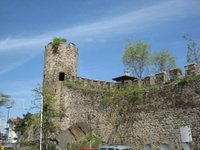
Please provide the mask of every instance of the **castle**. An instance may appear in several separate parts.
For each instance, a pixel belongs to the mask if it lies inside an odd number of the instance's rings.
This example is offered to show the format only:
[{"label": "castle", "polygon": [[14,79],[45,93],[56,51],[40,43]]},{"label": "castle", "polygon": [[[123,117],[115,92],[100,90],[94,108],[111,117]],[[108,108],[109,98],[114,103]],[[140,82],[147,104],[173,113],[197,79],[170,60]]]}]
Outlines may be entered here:
[{"label": "castle", "polygon": [[[149,76],[141,80],[131,77],[127,74],[124,75],[115,79],[116,82],[108,82],[88,79],[77,76],[78,50],[75,44],[63,42],[59,46],[56,52],[53,51],[52,43],[49,43],[45,48],[45,53],[44,76],[43,84],[48,87],[54,92],[56,100],[56,107],[64,112],[65,115],[59,121],[59,127],[64,131],[81,122],[85,122],[88,123],[88,114],[92,114],[94,117],[90,120],[93,131],[107,144],[125,144],[131,146],[135,149],[151,149],[156,150],[165,149],[178,150],[182,148],[182,144],[196,150],[200,150],[200,78],[198,78],[198,68],[196,64],[191,64],[185,67],[185,77],[183,77],[181,70],[176,68],[169,71],[169,76],[164,72],[156,74],[155,77]],[[129,86],[146,87],[156,87],[141,92],[136,97],[134,93],[127,96],[116,95],[109,104],[105,104],[105,98],[112,95],[114,90],[124,89]],[[191,126],[192,136],[192,140],[188,143],[183,143],[180,133],[180,127]]]}]

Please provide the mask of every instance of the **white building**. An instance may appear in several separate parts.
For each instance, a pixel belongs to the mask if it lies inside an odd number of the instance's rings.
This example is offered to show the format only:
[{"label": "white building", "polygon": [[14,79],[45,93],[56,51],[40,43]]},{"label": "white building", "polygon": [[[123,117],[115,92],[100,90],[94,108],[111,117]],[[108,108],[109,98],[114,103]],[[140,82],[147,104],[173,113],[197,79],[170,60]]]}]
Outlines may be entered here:
[{"label": "white building", "polygon": [[7,143],[17,143],[18,136],[14,129],[15,129],[16,123],[17,125],[20,121],[20,119],[18,118],[13,118],[8,120],[8,125],[6,133],[7,131]]}]

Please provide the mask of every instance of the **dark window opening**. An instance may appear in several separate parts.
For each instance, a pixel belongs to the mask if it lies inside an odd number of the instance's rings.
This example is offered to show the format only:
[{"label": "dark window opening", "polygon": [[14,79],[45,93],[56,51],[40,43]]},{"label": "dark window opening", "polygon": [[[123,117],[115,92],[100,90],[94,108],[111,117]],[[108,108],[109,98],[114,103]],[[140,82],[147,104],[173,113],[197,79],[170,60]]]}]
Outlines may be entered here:
[{"label": "dark window opening", "polygon": [[59,75],[59,81],[64,81],[65,79],[65,73],[64,72],[60,72]]}]

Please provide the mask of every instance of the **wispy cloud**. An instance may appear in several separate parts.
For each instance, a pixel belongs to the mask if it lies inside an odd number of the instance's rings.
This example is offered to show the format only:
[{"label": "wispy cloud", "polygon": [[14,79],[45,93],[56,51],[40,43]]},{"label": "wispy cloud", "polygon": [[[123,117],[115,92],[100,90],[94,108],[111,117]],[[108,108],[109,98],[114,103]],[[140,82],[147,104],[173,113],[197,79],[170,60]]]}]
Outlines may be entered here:
[{"label": "wispy cloud", "polygon": [[10,38],[0,41],[0,52],[10,49],[15,49],[20,47],[24,47],[36,45],[43,45],[49,41],[52,37],[59,36],[66,36],[74,38],[79,38],[86,37],[91,39],[99,36],[103,36],[105,37],[109,36],[113,36],[113,34],[118,34],[126,32],[130,30],[137,32],[154,25],[154,23],[173,20],[182,18],[198,14],[200,14],[200,1],[176,0],[172,0],[170,1],[164,2],[135,11],[130,12],[122,15],[118,15],[112,18],[107,18],[104,20],[88,24],[76,26],[69,28],[52,32],[45,33],[34,37],[24,38],[18,38],[14,39]]},{"label": "wispy cloud", "polygon": [[[10,94],[14,95],[16,95],[20,94],[19,91],[20,91],[23,93],[21,94],[22,96],[24,91],[29,91],[29,92],[34,88],[38,86],[39,86],[41,85],[37,85],[41,82],[40,79],[33,79],[31,80],[26,80],[20,81],[22,80],[18,81],[17,80],[15,81],[11,81],[13,82],[8,81],[1,83],[1,86],[4,87],[3,89],[5,93],[10,91],[14,91]],[[15,89],[21,89],[17,91]]]},{"label": "wispy cloud", "polygon": [[10,37],[4,40],[0,41],[0,45],[1,47],[0,52],[8,49],[12,49],[20,47],[23,47],[36,45],[44,42],[45,40],[46,42],[46,39],[42,39],[39,35],[38,37],[28,38],[15,38],[17,39],[10,38]]},{"label": "wispy cloud", "polygon": [[[200,14],[200,1],[196,0],[191,1],[185,0],[172,0],[170,1],[162,2],[151,6],[145,7],[139,10],[129,12],[125,14],[113,16],[112,18],[109,18],[104,15],[106,19],[95,22],[71,27],[64,29],[53,31],[30,37],[13,38],[9,37],[6,39],[0,41],[0,54],[3,54],[11,52],[14,53],[19,54],[19,52],[31,51],[32,55],[43,49],[44,45],[48,43],[53,37],[68,37],[69,39],[84,40],[84,42],[105,41],[105,38],[112,38],[113,36],[127,33],[131,31],[136,33],[137,32],[142,32],[150,28],[154,28],[159,23],[167,22],[176,20]],[[15,69],[30,60],[25,57],[17,62],[11,63],[5,67],[1,67],[0,75]],[[37,47],[37,49],[33,51],[34,48]]]},{"label": "wispy cloud", "polygon": [[8,64],[4,67],[1,67],[0,74],[1,75],[13,70],[17,68],[25,63],[29,60],[31,59],[29,57],[28,59],[26,58],[21,60],[15,61],[12,63]]}]

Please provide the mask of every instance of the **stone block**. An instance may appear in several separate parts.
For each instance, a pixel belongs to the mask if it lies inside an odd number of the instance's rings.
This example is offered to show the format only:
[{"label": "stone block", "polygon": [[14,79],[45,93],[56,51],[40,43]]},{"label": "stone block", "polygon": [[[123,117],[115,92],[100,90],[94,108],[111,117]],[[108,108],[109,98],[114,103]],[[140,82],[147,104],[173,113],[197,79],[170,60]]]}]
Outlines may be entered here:
[{"label": "stone block", "polygon": [[77,81],[77,77],[75,76],[71,76],[73,77],[73,81]]},{"label": "stone block", "polygon": [[143,79],[143,84],[144,86],[148,86],[155,85],[155,81],[154,76],[148,76]]},{"label": "stone block", "polygon": [[89,83],[92,88],[94,85],[94,84],[93,80],[89,80]]},{"label": "stone block", "polygon": [[142,84],[142,80],[138,78],[132,81],[132,85],[137,86],[141,86]]},{"label": "stone block", "polygon": [[89,80],[85,79],[83,79],[83,85],[86,86],[88,85]]},{"label": "stone block", "polygon": [[197,63],[191,63],[193,64],[186,65],[185,68],[185,76],[192,76],[197,74],[198,72],[198,68]]},{"label": "stone block", "polygon": [[167,81],[167,74],[164,70],[164,72],[161,72],[155,75],[156,78],[155,83],[158,84],[165,84]]},{"label": "stone block", "polygon": [[169,72],[170,80],[173,81],[178,79],[182,77],[182,72],[180,68],[173,68],[175,69],[171,69]]},{"label": "stone block", "polygon": [[83,83],[83,78],[79,77],[78,76],[77,81],[81,83],[82,81]]}]

